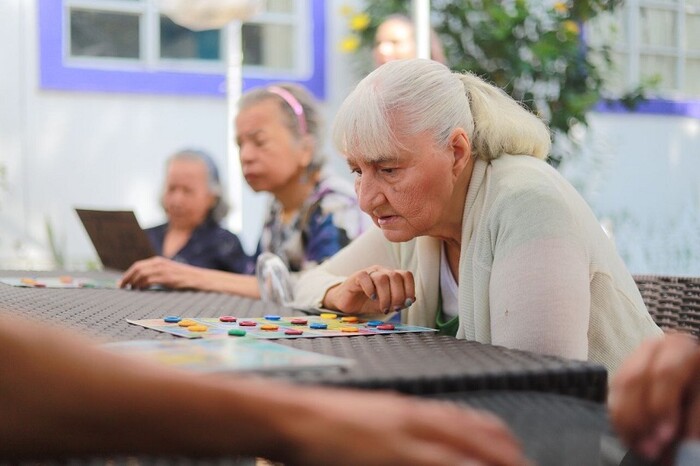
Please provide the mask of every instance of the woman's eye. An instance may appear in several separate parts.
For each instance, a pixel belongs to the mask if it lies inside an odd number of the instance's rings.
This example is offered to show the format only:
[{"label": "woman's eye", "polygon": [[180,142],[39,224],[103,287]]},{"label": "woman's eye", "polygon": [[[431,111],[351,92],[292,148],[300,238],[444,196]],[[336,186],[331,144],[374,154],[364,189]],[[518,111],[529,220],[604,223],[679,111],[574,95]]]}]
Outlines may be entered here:
[{"label": "woman's eye", "polygon": [[381,172],[387,174],[392,174],[394,173],[396,169],[394,168],[380,168]]}]

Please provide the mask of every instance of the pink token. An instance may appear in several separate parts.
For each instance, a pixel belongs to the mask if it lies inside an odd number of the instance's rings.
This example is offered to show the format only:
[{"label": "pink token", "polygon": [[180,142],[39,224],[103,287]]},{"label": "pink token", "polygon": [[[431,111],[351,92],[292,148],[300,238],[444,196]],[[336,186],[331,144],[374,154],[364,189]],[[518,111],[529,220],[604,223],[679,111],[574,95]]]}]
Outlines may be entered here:
[{"label": "pink token", "polygon": [[286,329],[284,333],[287,335],[302,335],[303,333],[303,331],[298,329],[290,328],[288,329]]},{"label": "pink token", "polygon": [[392,324],[381,324],[383,325],[378,325],[376,328],[379,330],[394,330],[395,328],[396,327]]},{"label": "pink token", "polygon": [[224,315],[226,316],[222,316],[218,319],[222,322],[236,322],[237,318],[233,316],[232,316]]},{"label": "pink token", "polygon": [[306,325],[308,322],[308,320],[303,318],[292,318],[290,322],[294,325]]},{"label": "pink token", "polygon": [[239,324],[239,326],[255,326],[258,324],[254,321],[240,321]]}]

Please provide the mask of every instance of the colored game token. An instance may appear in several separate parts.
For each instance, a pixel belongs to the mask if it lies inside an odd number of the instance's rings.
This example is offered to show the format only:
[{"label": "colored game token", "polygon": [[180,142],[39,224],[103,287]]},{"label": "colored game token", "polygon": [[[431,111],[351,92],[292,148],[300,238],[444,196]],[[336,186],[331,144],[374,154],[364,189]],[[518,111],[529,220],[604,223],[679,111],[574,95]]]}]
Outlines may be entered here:
[{"label": "colored game token", "polygon": [[294,325],[306,325],[308,322],[308,320],[303,318],[294,318],[289,322]]},{"label": "colored game token", "polygon": [[21,278],[20,282],[23,284],[32,286],[36,284],[36,282],[34,279],[24,277],[26,278]]},{"label": "colored game token", "polygon": [[270,320],[277,321],[281,319],[281,316],[277,315],[266,315],[263,317],[267,320]]},{"label": "colored game token", "polygon": [[323,323],[316,322],[312,322],[310,325],[310,328],[313,329],[327,329],[327,324]]},{"label": "colored game token", "polygon": [[192,332],[206,332],[208,328],[207,326],[203,325],[190,325],[192,326],[188,326],[187,329]]},{"label": "colored game token", "polygon": [[367,322],[367,326],[374,327],[376,327],[383,324],[384,322],[380,320],[372,320]]},{"label": "colored game token", "polygon": [[359,329],[356,327],[342,327],[341,330],[343,332],[350,333],[354,333],[359,332]]},{"label": "colored game token", "polygon": [[278,330],[279,326],[278,325],[268,324],[262,324],[260,327],[261,330],[274,331]]},{"label": "colored game token", "polygon": [[182,327],[188,327],[193,325],[197,325],[197,322],[194,321],[190,319],[184,319],[179,322],[178,325]]},{"label": "colored game token", "polygon": [[236,322],[237,320],[237,318],[233,316],[230,316],[227,315],[219,317],[219,320],[222,322],[230,323],[232,322]]},{"label": "colored game token", "polygon": [[395,328],[396,327],[392,324],[385,323],[385,324],[378,325],[376,328],[380,330],[394,330]]},{"label": "colored game token", "polygon": [[240,321],[239,324],[239,326],[255,326],[258,324],[254,321]]},{"label": "colored game token", "polygon": [[341,319],[342,322],[351,323],[359,322],[357,321],[359,320],[357,316],[343,316]]},{"label": "colored game token", "polygon": [[73,282],[73,278],[72,277],[67,275],[62,275],[64,276],[59,276],[59,282],[64,284],[68,284]]},{"label": "colored game token", "polygon": [[167,316],[164,318],[164,322],[169,323],[179,323],[182,319],[178,316]]},{"label": "colored game token", "polygon": [[228,335],[235,336],[245,336],[247,332],[246,331],[246,330],[235,328],[234,329],[230,329],[228,332]]},{"label": "colored game token", "polygon": [[303,331],[295,328],[287,328],[284,333],[287,335],[302,335],[303,333]]},{"label": "colored game token", "polygon": [[328,319],[330,320],[338,318],[336,314],[328,313],[321,313],[320,316],[323,319]]}]

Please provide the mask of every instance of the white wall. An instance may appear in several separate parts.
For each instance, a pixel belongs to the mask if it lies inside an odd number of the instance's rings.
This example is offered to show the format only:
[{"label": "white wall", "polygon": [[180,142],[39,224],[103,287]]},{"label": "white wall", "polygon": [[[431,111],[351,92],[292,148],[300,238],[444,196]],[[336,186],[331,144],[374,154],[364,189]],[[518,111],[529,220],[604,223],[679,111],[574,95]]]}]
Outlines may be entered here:
[{"label": "white wall", "polygon": [[618,250],[633,273],[700,275],[700,119],[661,115],[592,113],[584,155],[561,169],[580,190],[603,222],[611,226]]}]

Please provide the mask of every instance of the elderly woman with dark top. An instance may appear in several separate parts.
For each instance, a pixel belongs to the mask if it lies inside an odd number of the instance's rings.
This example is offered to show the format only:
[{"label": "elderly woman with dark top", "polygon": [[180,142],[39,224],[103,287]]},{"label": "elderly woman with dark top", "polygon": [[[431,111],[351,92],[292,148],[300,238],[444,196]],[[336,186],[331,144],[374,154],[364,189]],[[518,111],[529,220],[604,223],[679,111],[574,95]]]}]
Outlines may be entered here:
[{"label": "elderly woman with dark top", "polygon": [[[281,84],[252,90],[242,96],[238,104],[239,112],[235,121],[237,142],[239,146],[242,171],[247,183],[255,192],[270,192],[273,197],[268,210],[256,255],[269,252],[279,256],[286,267],[293,272],[309,269],[325,260],[346,245],[362,231],[369,220],[360,210],[351,184],[324,171],[325,157],[322,151],[322,133],[319,104],[303,87],[290,84]],[[157,284],[175,288],[187,288],[225,292],[251,297],[260,297],[257,278],[237,272],[231,273],[189,266],[160,257],[138,262],[125,272],[121,285],[142,288]]]},{"label": "elderly woman with dark top", "polygon": [[228,212],[228,205],[223,196],[218,170],[211,157],[203,151],[192,149],[186,149],[176,153],[167,160],[166,179],[161,201],[168,220],[167,223],[145,230],[156,251],[161,255],[174,261],[200,267],[238,273],[247,273],[251,267],[251,260],[242,248],[241,242],[236,235],[221,227],[220,223]]},{"label": "elderly woman with dark top", "polygon": [[411,59],[387,62],[365,78],[347,98],[337,113],[333,137],[356,176],[355,185],[361,208],[371,216],[376,226],[323,264],[301,277],[296,286],[296,305],[356,313],[401,312],[402,320],[411,324],[436,327],[459,338],[600,363],[612,371],[645,338],[662,334],[648,313],[634,281],[589,207],[572,186],[544,160],[550,148],[550,135],[545,125],[501,90],[468,73],[456,73],[433,60]]}]

